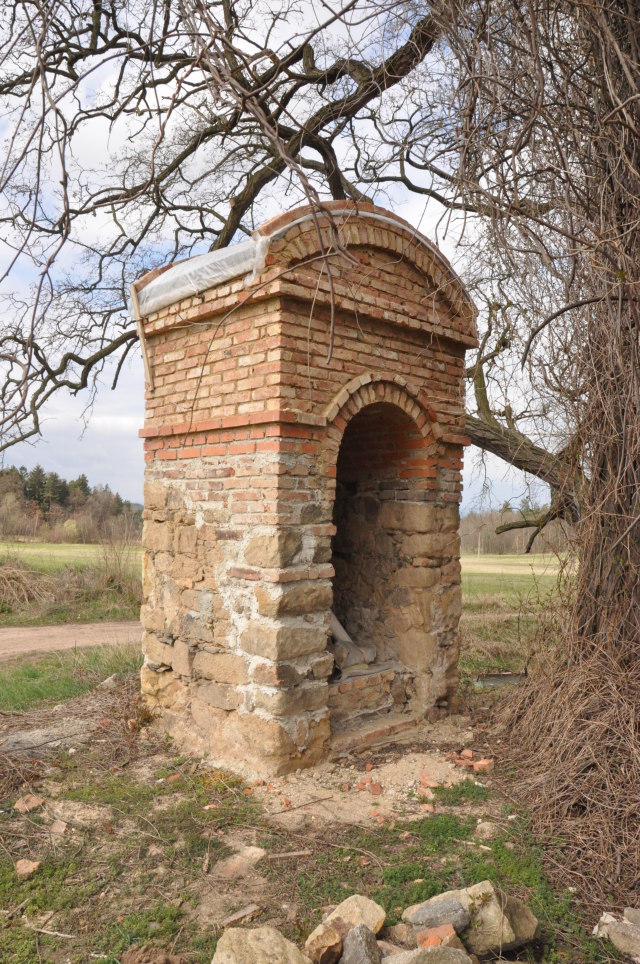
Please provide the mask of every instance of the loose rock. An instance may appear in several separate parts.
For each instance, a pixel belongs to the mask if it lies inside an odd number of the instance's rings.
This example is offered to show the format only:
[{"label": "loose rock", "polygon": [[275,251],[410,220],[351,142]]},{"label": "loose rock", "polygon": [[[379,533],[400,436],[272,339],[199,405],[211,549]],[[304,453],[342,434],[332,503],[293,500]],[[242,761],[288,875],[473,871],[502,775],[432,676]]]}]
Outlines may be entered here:
[{"label": "loose rock", "polygon": [[344,941],[341,964],[379,964],[382,960],[382,953],[376,941],[374,933],[364,924],[360,924],[350,930]]},{"label": "loose rock", "polygon": [[619,921],[612,915],[607,913],[603,914],[593,932],[595,936],[607,939],[623,954],[628,957],[634,962],[640,962],[640,927],[630,922],[626,915],[626,909],[624,921]]},{"label": "loose rock", "polygon": [[18,799],[13,805],[13,809],[21,813],[28,813],[38,808],[43,805],[45,801],[42,797],[29,793]]},{"label": "loose rock", "polygon": [[25,859],[21,859],[16,862],[15,867],[17,875],[20,879],[28,879],[34,875],[39,870],[42,865],[42,861],[33,861]]},{"label": "loose rock", "polygon": [[452,925],[457,933],[461,933],[471,924],[471,915],[468,909],[463,906],[461,902],[453,892],[448,892],[421,903],[406,908],[402,915],[402,920],[412,925],[415,930],[419,931],[429,928],[435,928],[448,923]]},{"label": "loose rock", "polygon": [[233,928],[226,930],[219,941],[211,964],[272,964],[309,964],[309,958],[302,954],[295,946],[272,927],[264,926],[254,929]]},{"label": "loose rock", "polygon": [[624,911],[624,919],[628,921],[628,922],[637,926],[640,926],[640,908],[631,908],[627,907]]},{"label": "loose rock", "polygon": [[420,948],[416,950],[404,952],[391,958],[392,964],[472,964],[472,958],[464,951],[447,947],[439,947],[435,948]]},{"label": "loose rock", "polygon": [[343,940],[351,929],[363,923],[376,934],[381,930],[385,919],[386,913],[382,907],[373,901],[361,895],[352,895],[336,907],[327,917],[309,936],[305,945],[307,947],[328,927],[334,927],[342,936]]},{"label": "loose rock", "polygon": [[221,921],[219,925],[220,929],[224,930],[242,923],[248,922],[261,914],[262,909],[259,905],[252,903],[244,907]]},{"label": "loose rock", "polygon": [[522,901],[507,895],[493,886],[490,881],[484,881],[463,890],[451,892],[471,915],[472,923],[462,936],[467,949],[478,956],[515,949],[536,939],[539,935],[539,922]]},{"label": "loose rock", "polygon": [[305,946],[305,950],[307,954],[315,964],[336,964],[340,959],[342,951],[343,945],[341,933],[333,927],[327,926],[314,937],[308,939]]},{"label": "loose rock", "polygon": [[400,945],[405,948],[409,949],[413,949],[417,947],[416,932],[410,924],[402,922],[391,926],[386,929],[386,936],[393,942]]}]

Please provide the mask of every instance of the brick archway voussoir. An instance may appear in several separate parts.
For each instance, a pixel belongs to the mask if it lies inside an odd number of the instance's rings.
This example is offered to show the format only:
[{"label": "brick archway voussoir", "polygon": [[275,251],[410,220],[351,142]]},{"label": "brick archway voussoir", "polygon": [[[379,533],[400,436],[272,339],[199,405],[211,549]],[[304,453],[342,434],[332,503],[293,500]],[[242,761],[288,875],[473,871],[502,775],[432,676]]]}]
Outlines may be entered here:
[{"label": "brick archway voussoir", "polygon": [[322,413],[329,426],[335,426],[339,431],[329,431],[327,438],[331,448],[339,448],[344,427],[362,409],[372,404],[384,402],[394,405],[402,410],[413,420],[423,437],[433,436],[432,425],[428,413],[420,402],[419,389],[411,384],[401,375],[381,372],[368,372],[355,377],[342,387]]}]

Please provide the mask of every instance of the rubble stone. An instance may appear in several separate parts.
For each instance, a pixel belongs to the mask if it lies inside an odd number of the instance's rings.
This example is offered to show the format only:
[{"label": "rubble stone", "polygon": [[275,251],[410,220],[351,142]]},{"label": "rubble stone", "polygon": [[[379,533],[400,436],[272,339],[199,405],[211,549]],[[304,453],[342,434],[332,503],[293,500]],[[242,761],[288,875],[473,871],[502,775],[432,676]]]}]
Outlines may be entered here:
[{"label": "rubble stone", "polygon": [[349,930],[361,924],[365,925],[376,935],[384,924],[386,913],[382,907],[370,899],[360,895],[353,895],[339,904],[309,936],[304,947],[312,945],[315,939],[327,929],[333,927],[341,933],[344,940]]},{"label": "rubble stone", "polygon": [[466,952],[455,948],[445,947],[432,947],[430,948],[421,948],[414,950],[404,952],[391,958],[392,964],[471,964],[472,959]]},{"label": "rubble stone", "polygon": [[619,921],[612,915],[608,913],[603,914],[594,930],[594,935],[609,940],[618,951],[635,962],[640,960],[640,927],[631,922],[625,914],[625,919]]},{"label": "rubble stone", "polygon": [[426,928],[435,928],[448,923],[452,925],[457,933],[461,933],[471,924],[471,916],[468,909],[464,907],[459,899],[449,892],[435,897],[423,902],[405,909],[402,915],[402,920],[412,925],[417,932]]},{"label": "rubble stone", "polygon": [[284,964],[309,964],[309,958],[301,953],[296,947],[275,929],[269,925],[253,929],[229,928],[219,939],[212,964]]},{"label": "rubble stone", "polygon": [[374,933],[365,924],[360,924],[351,929],[344,940],[343,953],[340,964],[379,964],[382,960],[382,953],[377,943]]},{"label": "rubble stone", "polygon": [[26,859],[21,859],[16,862],[15,867],[18,878],[23,879],[28,879],[34,875],[39,870],[42,865],[42,861],[34,861]]},{"label": "rubble stone", "polygon": [[343,944],[341,933],[333,927],[328,926],[324,928],[318,933],[308,939],[305,945],[305,949],[306,953],[315,964],[334,964],[341,959]]}]

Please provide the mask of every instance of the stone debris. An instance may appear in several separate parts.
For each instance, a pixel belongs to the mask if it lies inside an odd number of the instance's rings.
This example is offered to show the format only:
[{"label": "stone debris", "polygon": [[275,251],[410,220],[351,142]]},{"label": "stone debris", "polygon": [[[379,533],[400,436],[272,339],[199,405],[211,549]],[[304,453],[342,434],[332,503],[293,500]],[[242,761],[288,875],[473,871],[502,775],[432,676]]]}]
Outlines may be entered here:
[{"label": "stone debris", "polygon": [[251,903],[223,919],[219,924],[220,929],[224,930],[252,920],[262,913],[262,909],[259,904]]},{"label": "stone debris", "polygon": [[222,880],[235,880],[254,875],[256,865],[264,858],[266,851],[262,848],[251,846],[242,846],[239,851],[228,857],[218,861],[213,869],[213,875]]},{"label": "stone debris", "polygon": [[42,865],[42,861],[34,861],[26,859],[21,859],[16,862],[15,867],[18,878],[25,880],[30,878],[39,870]]},{"label": "stone debris", "polygon": [[306,941],[305,948],[312,946],[317,937],[327,928],[334,928],[341,933],[343,940],[351,929],[361,924],[365,925],[376,935],[384,924],[386,913],[382,907],[370,899],[360,895],[353,895],[339,904],[309,936]]},{"label": "stone debris", "polygon": [[350,930],[344,941],[341,964],[381,964],[382,958],[382,952],[377,943],[375,935],[366,925],[360,924]]},{"label": "stone debris", "polygon": [[381,952],[383,960],[390,957],[394,957],[403,952],[403,948],[384,940],[380,940],[376,942]]},{"label": "stone debris", "polygon": [[57,818],[52,824],[50,828],[50,832],[53,837],[60,837],[64,836],[68,826],[66,822]]},{"label": "stone debris", "polygon": [[13,809],[22,814],[28,813],[40,807],[45,803],[45,798],[29,793],[19,798],[13,805]]},{"label": "stone debris", "polygon": [[461,890],[451,892],[471,915],[471,926],[461,935],[468,950],[480,956],[516,949],[538,938],[540,930],[538,921],[524,903],[518,899],[507,895],[498,889],[489,881],[483,882]]},{"label": "stone debris", "polygon": [[469,749],[465,749],[458,753],[452,753],[447,756],[456,766],[466,768],[473,772],[486,772],[492,770],[494,766],[494,760],[491,758],[486,758],[475,752]]},{"label": "stone debris", "polygon": [[458,949],[446,947],[432,947],[403,952],[398,955],[394,955],[391,959],[394,964],[472,964],[472,958],[464,951]]},{"label": "stone debris", "polygon": [[253,929],[233,928],[226,930],[218,942],[212,964],[272,964],[309,964],[309,958],[301,953],[297,947],[285,938],[274,927],[265,926]]},{"label": "stone debris", "polygon": [[421,948],[425,947],[429,948],[436,947],[453,947],[465,951],[465,947],[458,937],[455,929],[452,924],[446,923],[434,928],[428,928],[419,932],[416,936],[418,945]]},{"label": "stone debris", "polygon": [[415,932],[421,931],[428,928],[435,928],[448,923],[452,925],[457,933],[461,933],[471,924],[471,916],[469,912],[457,898],[445,893],[422,903],[410,906],[403,912],[402,920],[413,926]]},{"label": "stone debris", "polygon": [[327,926],[310,936],[306,943],[305,948],[306,953],[315,964],[334,964],[341,959],[343,947],[343,941],[341,932],[336,928],[331,926]]},{"label": "stone debris", "polygon": [[604,913],[596,925],[593,931],[594,936],[609,940],[620,953],[636,964],[640,964],[640,910],[626,907],[623,919],[619,920],[613,915],[609,913]]},{"label": "stone debris", "polygon": [[[539,922],[522,902],[505,894],[487,880],[467,888],[442,894],[405,909],[402,922],[383,929],[385,910],[375,902],[361,895],[353,895],[331,910],[309,936],[303,953],[269,925],[252,929],[230,927],[220,939],[212,964],[365,964],[380,964],[388,960],[393,964],[478,964],[479,957],[501,958],[502,952],[517,949],[539,937]],[[638,912],[627,908],[625,921],[618,921],[610,915],[604,915],[594,933],[616,942],[611,930],[621,929],[628,939],[637,934],[640,942],[640,928],[632,922]],[[620,950],[628,954],[631,943]],[[243,912],[238,912],[229,921],[237,919]],[[631,958],[640,964],[640,957]]]},{"label": "stone debris", "polygon": [[408,949],[413,949],[417,947],[416,933],[414,928],[409,923],[401,922],[385,929],[385,936],[395,944]]}]

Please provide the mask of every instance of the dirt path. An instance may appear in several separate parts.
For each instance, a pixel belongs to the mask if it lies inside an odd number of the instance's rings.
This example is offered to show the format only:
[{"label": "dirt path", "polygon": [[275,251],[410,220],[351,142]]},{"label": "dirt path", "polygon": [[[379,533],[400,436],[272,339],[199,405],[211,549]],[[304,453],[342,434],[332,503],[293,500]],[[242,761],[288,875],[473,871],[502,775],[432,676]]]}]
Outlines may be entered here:
[{"label": "dirt path", "polygon": [[140,642],[142,630],[139,621],[131,622],[107,622],[87,624],[68,624],[39,627],[21,627],[0,629],[0,661],[14,659],[19,656],[37,654],[102,645],[118,645]]}]

